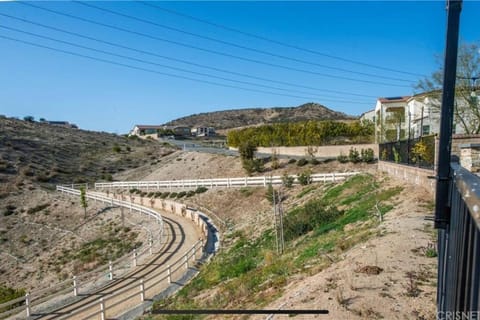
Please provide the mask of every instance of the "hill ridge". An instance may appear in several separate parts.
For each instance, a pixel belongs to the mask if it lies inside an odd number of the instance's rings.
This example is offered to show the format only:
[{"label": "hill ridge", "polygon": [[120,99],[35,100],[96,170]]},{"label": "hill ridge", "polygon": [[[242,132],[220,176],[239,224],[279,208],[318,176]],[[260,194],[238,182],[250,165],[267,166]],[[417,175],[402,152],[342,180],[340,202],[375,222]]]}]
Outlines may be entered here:
[{"label": "hill ridge", "polygon": [[312,120],[348,120],[356,118],[344,113],[332,110],[325,106],[314,102],[309,102],[296,107],[280,107],[235,109],[210,112],[205,112],[182,117],[165,123],[166,126],[187,126],[191,127],[198,126],[211,126],[217,129],[224,129],[270,123],[283,122],[294,122]]}]

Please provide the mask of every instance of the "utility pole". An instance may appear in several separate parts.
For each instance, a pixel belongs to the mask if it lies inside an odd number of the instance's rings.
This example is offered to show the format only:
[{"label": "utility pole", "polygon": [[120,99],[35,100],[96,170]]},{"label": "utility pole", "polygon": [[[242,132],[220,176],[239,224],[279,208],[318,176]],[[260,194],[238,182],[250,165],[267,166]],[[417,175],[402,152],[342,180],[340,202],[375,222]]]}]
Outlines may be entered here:
[{"label": "utility pole", "polygon": [[450,219],[450,208],[448,203],[450,174],[451,141],[453,122],[455,91],[458,46],[460,15],[462,7],[462,0],[447,0],[447,27],[445,56],[443,80],[443,86],[439,141],[439,147],[437,151],[438,159],[438,169],[436,179],[435,228],[444,229],[448,227]]}]

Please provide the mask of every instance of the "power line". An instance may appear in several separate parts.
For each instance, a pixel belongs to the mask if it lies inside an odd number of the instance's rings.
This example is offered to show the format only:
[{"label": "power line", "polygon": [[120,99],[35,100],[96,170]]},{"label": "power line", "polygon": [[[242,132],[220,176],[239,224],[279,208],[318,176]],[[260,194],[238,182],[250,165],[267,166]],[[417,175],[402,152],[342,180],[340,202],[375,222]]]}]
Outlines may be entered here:
[{"label": "power line", "polygon": [[378,98],[375,96],[367,95],[348,92],[318,88],[302,85],[282,81],[269,79],[252,75],[237,72],[204,65],[172,57],[161,55],[151,51],[147,51],[130,47],[116,43],[88,36],[74,32],[40,23],[6,14],[0,12],[0,16],[6,17],[48,29],[82,38],[120,48],[129,50],[143,54],[152,56],[172,61],[180,62],[185,64],[203,68],[216,71],[248,78],[295,87],[303,88],[318,91],[330,92],[344,95],[348,95],[371,98]]},{"label": "power line", "polygon": [[[314,99],[316,98],[295,95],[279,93],[236,86],[205,80],[198,79],[175,74],[168,73],[122,63],[78,53],[62,49],[55,48],[48,46],[2,35],[0,35],[0,39],[1,38],[25,44],[36,47],[47,49],[53,51],[88,59],[109,64],[146,72],[177,78],[201,83],[230,88],[260,93],[264,93],[273,95],[282,96],[305,99]],[[353,101],[343,101],[343,103],[348,103],[367,104]]]},{"label": "power line", "polygon": [[149,20],[126,14],[81,1],[73,1],[74,3],[105,12],[122,17],[137,21],[180,33],[211,41],[238,48],[270,56],[300,63],[343,72],[389,80],[411,83],[411,80],[385,76],[362,72],[355,71],[337,67],[330,66],[313,62],[286,56],[237,44],[223,40],[202,35],[166,25]]},{"label": "power line", "polygon": [[412,88],[406,85],[391,84],[382,82],[358,79],[315,72],[310,70],[301,69],[270,63],[248,58],[238,56],[226,53],[199,47],[167,39],[144,33],[123,28],[89,19],[80,17],[35,5],[31,3],[16,1],[16,3],[32,7],[59,15],[64,16],[81,21],[97,25],[144,37],[151,39],[201,51],[245,61],[293,71],[326,77],[357,82],[396,87]]},{"label": "power line", "polygon": [[165,8],[158,5],[154,4],[145,1],[137,0],[133,0],[140,3],[146,6],[152,7],[162,11],[189,19],[209,25],[232,32],[240,34],[272,43],[282,46],[317,55],[322,56],[341,61],[373,68],[380,70],[415,76],[426,77],[426,75],[417,73],[400,70],[396,69],[367,63],[352,59],[345,58],[309,49],[276,40],[259,35],[247,32],[203,19],[189,15],[170,9]]},{"label": "power line", "polygon": [[[129,56],[114,53],[109,51],[93,48],[88,46],[80,45],[75,43],[46,36],[10,27],[0,25],[0,29],[1,28],[21,33],[40,38],[72,46],[79,48],[88,50],[132,61],[156,66],[173,70],[202,76],[241,84],[248,85],[270,89],[288,92],[298,93],[303,94],[311,94],[311,93],[299,91],[294,91],[287,89],[259,84],[250,82],[237,80],[223,77],[215,76],[210,74],[199,72],[191,71],[186,69],[174,67],[153,62]],[[322,96],[322,100],[328,100],[336,102],[352,102],[350,101],[325,99]]]}]

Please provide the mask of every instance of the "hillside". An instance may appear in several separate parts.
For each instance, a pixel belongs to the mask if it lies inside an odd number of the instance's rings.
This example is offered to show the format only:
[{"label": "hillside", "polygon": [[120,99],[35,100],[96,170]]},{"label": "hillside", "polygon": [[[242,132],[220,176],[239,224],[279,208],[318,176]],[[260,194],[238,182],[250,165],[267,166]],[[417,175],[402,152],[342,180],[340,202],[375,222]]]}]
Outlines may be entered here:
[{"label": "hillside", "polygon": [[342,113],[334,111],[322,105],[315,103],[307,103],[297,107],[253,108],[246,109],[228,110],[196,114],[174,120],[164,124],[170,126],[187,126],[191,127],[199,125],[212,126],[218,129],[224,129],[262,124],[266,123],[293,122],[311,120],[342,120],[355,118]]},{"label": "hillside", "polygon": [[112,174],[149,163],[173,151],[171,147],[161,145],[157,142],[130,138],[108,133],[88,131],[57,126],[34,122],[30,122],[2,117],[0,121],[0,180],[4,188],[9,188],[20,189],[24,186],[33,183],[39,183],[48,184],[93,182],[99,180],[110,180]]}]

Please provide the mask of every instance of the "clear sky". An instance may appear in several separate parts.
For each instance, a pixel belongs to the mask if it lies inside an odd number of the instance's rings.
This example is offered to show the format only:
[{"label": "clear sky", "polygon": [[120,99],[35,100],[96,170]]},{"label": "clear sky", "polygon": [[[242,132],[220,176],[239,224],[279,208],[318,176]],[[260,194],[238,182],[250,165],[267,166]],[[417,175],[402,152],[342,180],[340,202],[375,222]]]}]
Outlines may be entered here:
[{"label": "clear sky", "polygon": [[[67,120],[84,129],[122,133],[126,133],[136,124],[161,124],[179,117],[202,112],[251,107],[297,106],[307,102],[316,102],[338,111],[356,116],[374,107],[376,97],[409,95],[414,92],[413,85],[424,75],[428,75],[438,68],[438,58],[444,51],[446,18],[445,1],[394,1],[250,2],[129,2],[26,2],[0,1],[0,114],[22,118],[27,115],[50,120]],[[461,18],[461,39],[466,42],[479,42],[480,1],[465,1]]]}]

